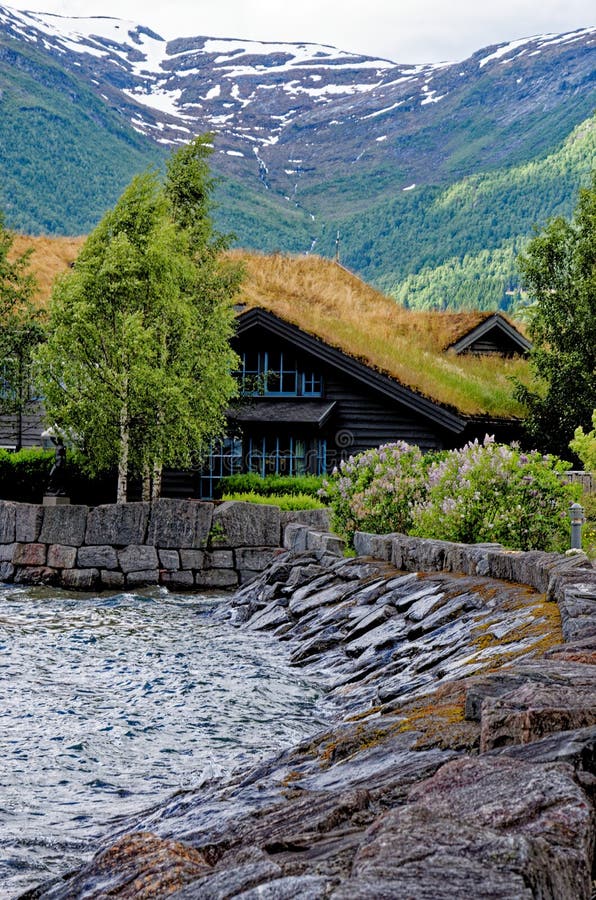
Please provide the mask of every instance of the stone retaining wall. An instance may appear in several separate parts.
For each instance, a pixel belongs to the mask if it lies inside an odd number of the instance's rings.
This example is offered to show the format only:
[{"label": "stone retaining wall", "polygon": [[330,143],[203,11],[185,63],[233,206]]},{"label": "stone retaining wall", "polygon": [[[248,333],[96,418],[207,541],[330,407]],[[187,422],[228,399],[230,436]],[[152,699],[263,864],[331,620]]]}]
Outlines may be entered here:
[{"label": "stone retaining wall", "polygon": [[281,512],[278,507],[230,501],[221,503],[162,499],[152,503],[133,503],[92,507],[78,505],[46,506],[0,501],[0,580],[24,584],[53,584],[77,590],[93,590],[156,584],[182,589],[205,588],[230,589],[250,581],[268,565],[280,551],[284,529],[290,522],[301,522],[320,529],[328,528],[327,510]]},{"label": "stone retaining wall", "polygon": [[[596,635],[596,570],[584,554],[565,555],[540,551],[511,551],[496,543],[468,545],[438,540],[417,538],[399,534],[379,535],[357,532],[354,538],[354,545],[357,555],[388,562],[400,570],[410,572],[445,572],[463,575],[476,575],[527,585],[546,595],[546,599],[557,602],[560,610],[564,640],[569,642]],[[329,554],[338,556],[342,554],[343,542],[333,535],[318,531],[313,525],[296,523],[285,528],[284,547],[297,552],[308,550],[322,550]]]}]

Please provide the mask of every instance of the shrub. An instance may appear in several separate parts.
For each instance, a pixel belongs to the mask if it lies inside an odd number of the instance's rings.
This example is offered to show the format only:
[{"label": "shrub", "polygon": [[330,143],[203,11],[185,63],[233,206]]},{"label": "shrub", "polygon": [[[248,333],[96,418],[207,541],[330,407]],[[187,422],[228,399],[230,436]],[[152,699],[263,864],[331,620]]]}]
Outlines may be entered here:
[{"label": "shrub", "polygon": [[316,497],[323,483],[323,477],[313,475],[289,476],[271,475],[263,477],[254,473],[227,476],[221,479],[217,488],[217,495],[221,496],[234,493],[251,493],[265,496],[276,495],[294,495],[301,494]]},{"label": "shrub", "polygon": [[378,533],[398,532],[407,533],[412,525],[412,507],[423,500],[425,493],[425,463],[421,452],[418,447],[399,442],[372,449],[343,461],[329,479],[325,480],[319,495],[333,510],[333,528],[350,543],[356,530]]},{"label": "shrub", "polygon": [[264,505],[269,504],[278,506],[283,510],[298,510],[324,508],[324,504],[315,498],[306,494],[271,494],[267,495],[252,493],[245,493],[238,492],[234,493],[225,493],[222,499],[229,500],[250,502]]},{"label": "shrub", "polygon": [[585,493],[579,501],[584,508],[586,520],[582,534],[582,538],[583,548],[591,559],[596,559],[596,493],[589,494]]},{"label": "shrub", "polygon": [[459,450],[452,451],[441,461],[433,463],[428,470],[428,494],[413,510],[413,525],[410,533],[419,536],[467,543],[498,542],[509,548],[524,550],[534,549],[563,551],[569,544],[568,506],[578,495],[578,487],[566,484],[560,477],[568,465],[552,456],[543,456],[535,450],[527,454],[514,447],[496,444],[487,436],[482,444],[476,441]]},{"label": "shrub", "polygon": [[585,471],[590,472],[596,471],[596,408],[592,415],[592,419],[593,429],[586,434],[581,426],[576,429],[574,433],[574,439],[570,442],[569,446],[577,455],[581,461]]},{"label": "shrub", "polygon": [[[13,452],[0,449],[0,499],[22,502],[41,503],[48,483],[50,471],[55,459],[54,451],[31,448]],[[115,477],[113,473],[91,478],[85,471],[81,459],[69,451],[67,455],[66,476],[66,486],[67,492],[73,502],[91,505],[108,502],[115,502]]]},{"label": "shrub", "polygon": [[11,452],[4,450],[0,450],[0,498],[7,500],[15,500],[23,502],[40,502],[48,482],[49,473],[54,461],[54,452],[35,449],[24,449],[17,452]]}]

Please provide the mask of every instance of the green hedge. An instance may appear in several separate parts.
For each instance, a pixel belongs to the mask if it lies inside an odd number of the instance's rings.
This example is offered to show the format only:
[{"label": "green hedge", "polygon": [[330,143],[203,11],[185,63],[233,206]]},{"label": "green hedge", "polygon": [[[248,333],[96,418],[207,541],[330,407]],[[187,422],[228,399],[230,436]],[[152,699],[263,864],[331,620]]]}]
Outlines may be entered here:
[{"label": "green hedge", "polygon": [[271,494],[267,495],[252,493],[245,493],[235,492],[233,493],[225,493],[221,499],[228,500],[249,502],[264,505],[274,505],[283,510],[303,510],[324,508],[324,504],[314,497],[304,494]]},{"label": "green hedge", "polygon": [[[0,499],[22,502],[41,503],[48,483],[49,476],[55,457],[54,450],[24,449],[17,452],[0,450]],[[80,462],[71,454],[67,452],[66,475],[66,490],[73,503],[92,505],[116,501],[116,481],[113,473],[92,478],[84,471]]]},{"label": "green hedge", "polygon": [[318,498],[318,493],[323,484],[323,477],[310,475],[300,476],[285,476],[273,475],[262,477],[253,473],[228,476],[222,478],[216,490],[217,497],[230,494],[247,493],[256,494],[264,496],[279,495],[296,495],[300,494]]}]

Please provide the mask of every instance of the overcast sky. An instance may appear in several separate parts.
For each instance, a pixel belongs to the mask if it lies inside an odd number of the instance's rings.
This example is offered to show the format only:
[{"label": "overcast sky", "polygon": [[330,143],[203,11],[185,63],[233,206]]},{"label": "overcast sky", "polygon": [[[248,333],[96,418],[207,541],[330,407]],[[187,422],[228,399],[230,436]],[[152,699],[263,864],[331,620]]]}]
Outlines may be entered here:
[{"label": "overcast sky", "polygon": [[32,0],[8,0],[7,6],[76,16],[103,15],[129,19],[148,25],[165,37],[205,35],[220,37],[236,37],[270,41],[306,41],[333,45],[340,49],[388,58],[397,62],[431,62],[464,59],[475,51],[492,44],[544,33],[569,31],[596,24],[594,0],[449,0],[350,0],[299,0],[293,3],[276,0]]}]

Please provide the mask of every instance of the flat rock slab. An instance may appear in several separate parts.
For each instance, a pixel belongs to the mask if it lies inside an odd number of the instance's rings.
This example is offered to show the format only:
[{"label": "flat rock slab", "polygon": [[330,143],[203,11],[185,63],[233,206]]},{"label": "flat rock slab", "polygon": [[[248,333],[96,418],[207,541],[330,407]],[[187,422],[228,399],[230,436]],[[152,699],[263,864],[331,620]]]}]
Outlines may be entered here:
[{"label": "flat rock slab", "polygon": [[206,546],[208,541],[213,517],[213,504],[209,503],[171,499],[159,499],[152,504],[147,534],[147,543],[159,548],[202,548]]},{"label": "flat rock slab", "polygon": [[117,547],[123,547],[130,544],[139,545],[145,542],[149,517],[150,504],[145,502],[131,502],[133,503],[101,505],[90,509],[87,518],[87,527],[85,541],[86,545],[111,545]]},{"label": "flat rock slab", "polygon": [[252,617],[248,626],[249,630],[266,630],[273,629],[287,622],[288,616],[286,609],[278,604],[275,604],[264,609],[256,614]]},{"label": "flat rock slab", "polygon": [[496,698],[487,697],[482,704],[480,752],[510,744],[526,744],[541,738],[546,734],[574,729],[582,729],[596,724],[596,669],[587,683],[570,686],[557,684],[543,684],[527,681],[508,693]]},{"label": "flat rock slab", "polygon": [[211,869],[200,852],[180,842],[163,839],[149,832],[140,832],[124,836],[108,849],[97,855],[90,866],[62,886],[53,888],[50,895],[53,900],[70,900],[74,897],[109,897],[125,900],[168,896]]},{"label": "flat rock slab", "polygon": [[233,501],[227,501],[215,507],[213,514],[213,522],[214,534],[212,541],[217,543],[217,548],[240,547],[279,547],[280,535],[280,507]]},{"label": "flat rock slab", "polygon": [[436,586],[429,586],[428,590],[423,594],[418,595],[420,599],[415,600],[409,607],[406,614],[407,618],[414,622],[419,622],[444,603],[444,593],[439,590]]},{"label": "flat rock slab", "polygon": [[411,752],[418,735],[397,731],[393,734],[386,734],[392,726],[391,722],[381,722],[377,731],[371,724],[366,732],[360,733],[356,726],[334,735],[329,743],[323,745],[325,758],[329,757],[334,764],[299,779],[299,785],[302,790],[333,792],[343,792],[357,788],[364,788],[378,795],[398,787],[405,792],[410,785],[427,777],[455,756],[454,752],[432,749],[427,751]]},{"label": "flat rock slab", "polygon": [[49,507],[44,508],[43,523],[38,541],[48,544],[61,544],[69,546],[79,547],[84,543],[88,512],[88,506],[68,505],[67,506]]},{"label": "flat rock slab", "polygon": [[320,900],[328,894],[329,887],[333,884],[332,880],[317,875],[302,875],[300,876],[288,876],[265,884],[236,896],[236,900]]},{"label": "flat rock slab", "polygon": [[154,546],[140,545],[131,545],[118,552],[118,563],[123,573],[127,574],[138,571],[149,570],[158,570],[159,564],[158,555]]},{"label": "flat rock slab", "polygon": [[455,900],[480,897],[503,900],[531,900],[534,896],[523,876],[527,847],[523,839],[504,835],[487,828],[479,829],[459,820],[448,817],[439,817],[432,811],[412,805],[382,815],[366,833],[355,858],[351,878],[330,895],[338,900],[376,900],[380,898],[391,900]]},{"label": "flat rock slab", "polygon": [[355,638],[347,640],[346,645],[346,653],[350,656],[355,656],[371,648],[376,649],[399,642],[406,634],[407,628],[401,617],[396,616],[388,620]]},{"label": "flat rock slab", "polygon": [[289,607],[292,614],[298,617],[303,615],[308,612],[342,600],[348,593],[353,593],[353,589],[352,584],[341,582],[332,585],[322,590],[303,594],[300,588],[290,599]]},{"label": "flat rock slab", "polygon": [[258,862],[227,866],[220,871],[216,870],[193,882],[191,886],[183,889],[170,896],[175,900],[226,900],[236,897],[253,888],[281,878],[283,874],[279,866],[267,859],[263,853],[263,860]]},{"label": "flat rock slab", "polygon": [[394,607],[389,605],[376,607],[371,611],[367,611],[363,614],[360,608],[353,612],[350,618],[355,620],[348,632],[347,636],[347,640],[355,638],[386,621],[396,615],[396,611]]},{"label": "flat rock slab", "polygon": [[[467,601],[466,594],[437,604],[431,607],[430,611],[418,619],[414,619],[415,625],[410,631],[410,634],[421,634],[429,632],[448,622],[466,609]],[[406,617],[412,620],[411,610]]]},{"label": "flat rock slab", "polygon": [[511,745],[489,751],[489,755],[502,755],[532,763],[540,763],[561,762],[571,764],[576,771],[586,772],[596,777],[596,726],[591,726],[583,729],[554,733],[529,744]]},{"label": "flat rock slab", "polygon": [[9,544],[15,542],[16,526],[16,516],[17,504],[10,501],[0,500],[0,543],[5,544]]},{"label": "flat rock slab", "polygon": [[490,758],[465,758],[447,763],[433,776],[410,791],[409,800],[432,815],[520,839],[527,843],[528,849],[515,863],[515,868],[524,866],[524,879],[536,897],[589,899],[591,891],[592,846],[594,833],[594,811],[586,801],[586,795],[576,782],[571,769],[557,764],[541,766],[503,757]]},{"label": "flat rock slab", "polygon": [[19,503],[16,510],[15,535],[16,542],[35,542],[38,540],[41,528],[43,522],[44,508],[36,504],[25,504]]}]

